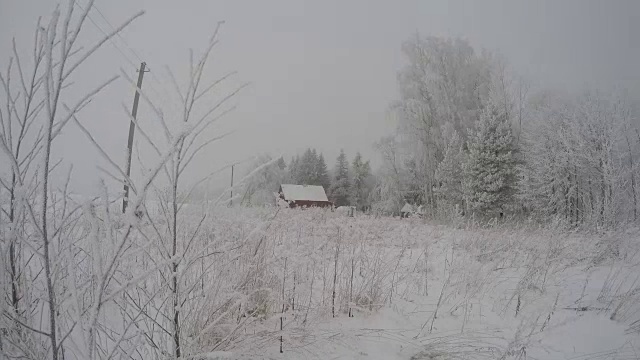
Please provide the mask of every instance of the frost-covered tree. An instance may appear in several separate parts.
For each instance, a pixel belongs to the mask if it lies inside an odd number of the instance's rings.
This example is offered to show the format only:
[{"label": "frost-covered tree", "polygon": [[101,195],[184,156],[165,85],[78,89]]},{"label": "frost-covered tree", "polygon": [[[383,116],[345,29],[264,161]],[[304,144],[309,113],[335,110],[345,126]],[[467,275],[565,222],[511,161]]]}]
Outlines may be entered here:
[{"label": "frost-covered tree", "polygon": [[453,128],[449,139],[446,144],[444,157],[438,166],[436,173],[436,178],[438,182],[438,186],[436,192],[439,199],[444,205],[451,206],[462,206],[464,197],[463,188],[463,172],[462,165],[465,160],[462,141],[457,131]]},{"label": "frost-covered tree", "polygon": [[434,211],[439,200],[434,189],[438,189],[437,168],[444,158],[447,140],[447,129],[453,128],[461,138],[462,143],[467,142],[467,130],[472,127],[492,97],[508,111],[511,107],[511,96],[507,93],[510,84],[506,69],[490,52],[485,51],[477,52],[466,40],[432,37],[424,37],[416,35],[403,44],[402,50],[409,64],[399,72],[398,79],[401,99],[392,108],[399,121],[398,132],[402,156],[401,164],[407,176],[404,190],[408,201],[419,202]]},{"label": "frost-covered tree", "polygon": [[383,138],[375,144],[376,150],[380,153],[382,160],[382,164],[376,174],[374,186],[370,194],[370,200],[373,210],[377,213],[382,213],[391,214],[398,213],[404,204],[402,189],[402,169],[399,163],[398,154],[398,146],[397,142],[393,136],[389,136]]},{"label": "frost-covered tree", "polygon": [[[90,0],[80,11],[71,0],[66,6],[57,6],[46,22],[38,19],[32,45],[25,48],[14,42],[11,50],[2,52],[9,57],[7,67],[0,76],[0,157],[7,168],[0,173],[0,263],[0,286],[3,296],[0,307],[0,357],[5,358],[48,359],[79,358],[96,359],[98,346],[104,355],[127,346],[128,340],[118,341],[120,334],[104,321],[99,324],[98,319],[105,317],[104,304],[114,305],[104,294],[109,290],[105,284],[112,281],[119,266],[109,251],[96,252],[91,227],[80,220],[80,213],[90,213],[90,209],[83,209],[69,194],[71,170],[60,176],[61,162],[58,145],[71,122],[86,130],[78,119],[87,105],[118,78],[113,76],[93,85],[86,93],[70,91],[81,78],[77,73],[100,48],[143,13],[136,14],[93,43],[87,43],[84,34],[86,19],[95,2]],[[109,335],[114,341],[100,343],[99,339]],[[61,188],[55,179],[64,178]],[[123,320],[120,325],[126,327],[131,323]],[[122,251],[114,244],[114,252]],[[103,224],[111,220],[103,217]],[[121,239],[109,238],[115,242]]]},{"label": "frost-covered tree", "polygon": [[326,164],[323,155],[314,149],[308,148],[301,157],[299,156],[295,156],[290,163],[288,173],[285,177],[286,181],[296,184],[311,185],[318,185],[322,186],[326,189],[328,189],[330,185],[330,180]]},{"label": "frost-covered tree", "polygon": [[277,165],[280,170],[285,171],[287,166],[285,161],[283,157],[280,157],[277,161]]},{"label": "frost-covered tree", "polygon": [[349,164],[344,150],[341,150],[336,162],[334,173],[334,180],[330,188],[330,196],[335,206],[345,206],[350,205],[350,190],[351,186],[349,176]]},{"label": "frost-covered tree", "polygon": [[574,184],[574,179],[577,174],[573,165],[578,165],[570,156],[575,150],[576,145],[570,129],[569,113],[573,107],[571,100],[558,94],[544,93],[540,92],[532,98],[532,119],[526,126],[522,137],[524,162],[521,167],[522,178],[519,185],[519,194],[526,207],[541,218],[555,217],[559,215],[567,218],[572,217],[573,199],[574,195],[573,190],[580,190]]},{"label": "frost-covered tree", "polygon": [[405,202],[417,205],[423,205],[431,199],[429,190],[433,184],[434,177],[430,176],[427,178],[423,175],[426,173],[425,169],[418,156],[411,156],[404,160],[403,185],[402,191]]},{"label": "frost-covered tree", "polygon": [[316,176],[313,184],[323,186],[324,190],[328,190],[330,186],[330,180],[326,163],[324,157],[322,153],[320,153],[317,158],[315,166],[315,172]]},{"label": "frost-covered tree", "polygon": [[316,167],[317,158],[315,150],[308,148],[300,159],[298,166],[298,184],[310,185],[313,183],[316,177],[315,173]]},{"label": "frost-covered tree", "polygon": [[352,161],[351,174],[352,181],[351,186],[351,202],[353,206],[355,206],[360,210],[364,210],[369,204],[369,196],[372,186],[371,171],[369,161],[363,161],[361,154],[358,152]]},{"label": "frost-covered tree", "polygon": [[398,105],[402,113],[402,119],[407,131],[413,131],[424,140],[438,140],[439,144],[434,143],[433,146],[442,146],[442,139],[437,139],[433,136],[440,136],[443,124],[450,123],[466,140],[466,130],[472,126],[484,105],[488,101],[494,71],[497,67],[496,61],[489,52],[484,51],[479,53],[465,40],[416,35],[403,44],[402,51],[410,63],[398,75],[402,101]]},{"label": "frost-covered tree", "polygon": [[[279,187],[284,181],[285,175],[284,160],[280,158],[274,162],[272,157],[267,153],[255,159],[244,176],[251,175],[244,185],[244,189],[241,190],[241,204],[246,205],[270,205],[275,204],[275,198],[274,194],[278,191]],[[273,162],[273,165],[268,165]]]},{"label": "frost-covered tree", "polygon": [[416,36],[403,43],[402,51],[409,63],[398,74],[400,98],[391,108],[391,115],[397,118],[398,127],[393,138],[393,162],[383,155],[383,164],[373,197],[378,208],[388,211],[404,201],[425,205],[428,211],[438,210],[441,204],[445,206],[463,204],[465,208],[481,213],[498,211],[511,200],[516,186],[519,200],[517,210],[535,214],[541,219],[555,218],[570,224],[589,224],[599,227],[613,227],[621,221],[638,220],[640,203],[640,130],[637,123],[639,110],[625,97],[593,92],[577,97],[548,93],[529,93],[529,88],[523,80],[517,80],[498,56],[486,51],[475,51],[466,40]]},{"label": "frost-covered tree", "polygon": [[299,165],[300,161],[299,156],[295,155],[297,156],[292,157],[292,158],[288,167],[288,169],[286,179],[287,182],[295,184],[299,183]]},{"label": "frost-covered tree", "polygon": [[576,97],[548,94],[539,94],[534,98],[532,122],[525,128],[523,153],[522,180],[519,189],[522,200],[532,211],[543,219],[554,218],[571,225],[585,224],[593,226],[613,226],[621,220],[632,219],[636,204],[634,160],[638,153],[632,141],[633,109],[625,98],[594,93],[588,93]]},{"label": "frost-covered tree", "polygon": [[491,103],[481,115],[469,137],[467,158],[463,165],[464,183],[464,197],[469,210],[489,215],[502,211],[504,207],[512,202],[516,187],[516,149],[510,126],[510,121],[503,107]]},{"label": "frost-covered tree", "polygon": [[[23,304],[26,300],[23,271],[32,260],[23,261],[24,238],[27,234],[27,208],[23,205],[24,195],[35,191],[37,180],[36,161],[41,150],[38,145],[42,140],[42,133],[38,128],[39,115],[43,112],[43,103],[39,99],[42,95],[42,89],[40,85],[44,79],[42,70],[44,66],[45,46],[40,29],[37,29],[33,52],[30,59],[21,55],[14,44],[7,69],[0,73],[0,93],[2,97],[0,101],[0,159],[7,164],[7,171],[0,172],[0,221],[8,226],[0,226],[0,252],[3,264],[0,268],[8,275],[9,279],[0,279],[0,284],[10,284],[11,290],[6,289],[7,301],[18,315],[25,311]],[[19,80],[20,86],[16,86]]]}]

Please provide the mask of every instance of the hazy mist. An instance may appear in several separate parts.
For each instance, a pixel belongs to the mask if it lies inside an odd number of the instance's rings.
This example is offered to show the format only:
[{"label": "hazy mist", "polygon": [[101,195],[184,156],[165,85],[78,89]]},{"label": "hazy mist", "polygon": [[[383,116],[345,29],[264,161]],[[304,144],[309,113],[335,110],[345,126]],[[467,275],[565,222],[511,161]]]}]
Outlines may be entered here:
[{"label": "hazy mist", "polygon": [[[224,1],[113,0],[97,2],[97,7],[115,27],[136,11],[145,10],[146,14],[114,39],[124,55],[111,44],[99,51],[76,77],[72,94],[80,93],[124,69],[133,77],[140,60],[128,50],[122,39],[149,65],[153,75],[147,74],[142,88],[165,107],[174,91],[167,81],[165,65],[183,74],[188,66],[188,49],[197,51],[205,45],[218,21],[225,21],[210,67],[213,78],[235,70],[239,73],[217,90],[223,95],[246,81],[251,84],[234,99],[237,109],[221,120],[215,132],[235,130],[234,134],[214,145],[197,160],[194,175],[204,175],[223,165],[265,152],[289,157],[311,146],[324,153],[330,168],[342,147],[350,157],[358,150],[376,166],[376,155],[371,143],[396,128],[388,107],[397,97],[396,73],[406,63],[400,49],[403,42],[414,34],[467,38],[476,49],[485,48],[500,53],[516,73],[527,79],[535,87],[549,87],[575,92],[590,88],[625,88],[640,94],[640,46],[638,42],[640,2],[631,0],[607,1],[300,1]],[[82,112],[80,118],[109,152],[123,161],[129,120],[123,112],[122,105],[131,106],[133,89],[121,79],[109,88]],[[19,48],[26,51],[31,44],[37,16],[48,17],[56,3],[49,1],[0,0],[0,65],[6,66],[12,37],[16,38]],[[74,163],[74,187],[84,192],[95,188],[99,174],[96,170],[97,154],[78,130],[71,125],[58,145],[67,163]],[[95,24],[88,21],[85,36],[95,39],[101,35]],[[153,115],[144,103],[137,114],[143,122]],[[111,29],[99,15],[92,13],[93,20],[106,32]],[[227,181],[229,175],[225,173],[212,180],[216,184]]]}]

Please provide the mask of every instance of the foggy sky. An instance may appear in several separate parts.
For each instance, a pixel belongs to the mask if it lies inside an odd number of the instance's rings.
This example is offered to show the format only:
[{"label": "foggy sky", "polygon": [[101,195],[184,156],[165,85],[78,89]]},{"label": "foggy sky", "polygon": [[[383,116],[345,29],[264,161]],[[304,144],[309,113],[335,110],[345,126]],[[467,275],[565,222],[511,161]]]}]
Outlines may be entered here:
[{"label": "foggy sky", "polygon": [[[372,143],[393,130],[395,125],[388,115],[389,104],[398,98],[396,75],[405,62],[400,50],[402,42],[417,32],[427,35],[467,38],[474,47],[499,51],[514,69],[538,88],[550,87],[573,91],[597,87],[628,88],[640,95],[640,21],[640,0],[582,1],[446,1],[285,0],[271,1],[209,0],[97,0],[97,6],[115,27],[139,9],[147,13],[121,35],[154,72],[154,76],[146,75],[143,88],[160,101],[167,99],[172,88],[163,83],[165,65],[182,71],[187,67],[188,48],[202,49],[219,20],[225,20],[219,45],[213,52],[210,80],[236,69],[239,74],[218,91],[225,92],[246,81],[252,84],[234,100],[236,108],[215,131],[238,130],[234,135],[214,145],[197,160],[195,175],[203,175],[225,164],[264,152],[290,156],[311,146],[324,153],[330,167],[342,147],[351,158],[358,150],[376,163]],[[120,103],[131,104],[133,89],[120,80],[80,114],[80,118],[117,160],[124,162],[128,122]],[[0,65],[6,65],[12,36],[22,44],[30,45],[37,15],[50,15],[54,2],[44,0],[0,0]],[[56,149],[74,168],[77,189],[84,191],[95,187],[97,154],[77,129],[69,129]],[[72,95],[96,85],[124,68],[134,77],[136,69],[111,44],[107,44],[78,74]],[[93,23],[87,22],[85,40],[97,39],[100,33]],[[141,106],[139,116],[142,122],[151,115],[149,109]],[[100,16],[92,11],[91,16],[105,30],[109,29]],[[139,61],[132,53],[126,54],[137,65]],[[122,40],[116,37],[115,42],[123,48]],[[213,182],[226,180],[226,174]]]}]

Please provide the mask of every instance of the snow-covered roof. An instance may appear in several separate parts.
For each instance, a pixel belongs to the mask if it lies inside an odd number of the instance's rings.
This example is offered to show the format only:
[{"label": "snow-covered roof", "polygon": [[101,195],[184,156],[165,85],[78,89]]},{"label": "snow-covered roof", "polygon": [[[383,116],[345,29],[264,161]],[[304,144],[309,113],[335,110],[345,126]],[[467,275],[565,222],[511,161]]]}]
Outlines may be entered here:
[{"label": "snow-covered roof", "polygon": [[322,186],[310,185],[304,185],[282,184],[281,186],[284,196],[285,200],[290,201],[302,200],[313,201],[322,201],[327,202],[328,200],[324,189]]}]

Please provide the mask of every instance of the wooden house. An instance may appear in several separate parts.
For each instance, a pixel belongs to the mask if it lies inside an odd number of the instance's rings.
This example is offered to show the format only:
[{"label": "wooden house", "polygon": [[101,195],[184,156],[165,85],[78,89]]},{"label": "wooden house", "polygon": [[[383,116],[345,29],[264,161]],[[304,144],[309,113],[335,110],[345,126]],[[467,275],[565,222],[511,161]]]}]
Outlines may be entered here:
[{"label": "wooden house", "polygon": [[279,197],[288,203],[290,208],[301,207],[330,207],[333,205],[328,199],[323,186],[308,185],[281,184],[279,191]]}]

